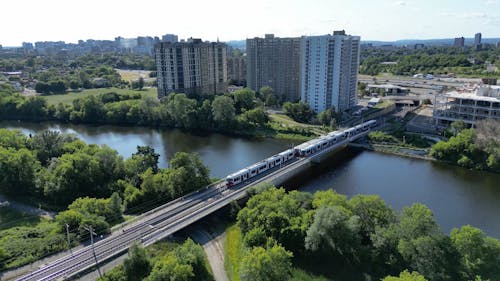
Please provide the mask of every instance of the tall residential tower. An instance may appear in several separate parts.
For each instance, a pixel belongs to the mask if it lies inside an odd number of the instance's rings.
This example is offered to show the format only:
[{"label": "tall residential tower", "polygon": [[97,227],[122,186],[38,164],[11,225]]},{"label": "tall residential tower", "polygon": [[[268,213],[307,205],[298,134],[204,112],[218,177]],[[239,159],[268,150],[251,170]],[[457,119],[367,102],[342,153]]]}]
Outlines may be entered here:
[{"label": "tall residential tower", "polygon": [[226,44],[217,42],[202,42],[201,39],[188,39],[188,42],[171,43],[173,42],[162,42],[156,45],[155,50],[155,57],[157,66],[158,98],[162,98],[172,92],[201,95],[210,95],[224,92],[227,81],[227,65],[226,56],[227,48]]},{"label": "tall residential tower", "polygon": [[356,105],[357,101],[357,77],[359,64],[360,48],[360,36],[345,35],[345,31],[334,31],[333,35],[311,36],[302,36],[301,59],[301,100],[310,106],[314,111],[319,112],[323,111],[329,108],[333,108],[337,111],[345,111]]},{"label": "tall residential tower", "polygon": [[264,38],[255,38],[246,40],[247,63],[247,83],[248,87],[257,91],[264,86],[269,86],[273,88],[275,94],[287,101],[297,101],[300,97],[300,50],[301,38],[282,38],[276,37],[272,34],[266,34]]}]

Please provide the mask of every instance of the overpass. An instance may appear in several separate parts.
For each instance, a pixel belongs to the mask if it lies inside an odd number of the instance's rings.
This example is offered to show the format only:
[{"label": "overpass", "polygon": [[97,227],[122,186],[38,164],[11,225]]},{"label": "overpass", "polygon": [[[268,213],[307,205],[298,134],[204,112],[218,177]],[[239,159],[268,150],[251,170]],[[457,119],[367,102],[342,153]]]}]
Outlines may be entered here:
[{"label": "overpass", "polygon": [[256,177],[227,189],[224,179],[194,192],[165,204],[142,215],[132,222],[127,224],[107,237],[95,243],[94,248],[88,246],[75,251],[17,279],[19,281],[32,281],[65,280],[74,278],[80,273],[91,270],[97,262],[104,263],[126,252],[131,245],[135,242],[148,246],[171,235],[183,228],[203,218],[224,207],[233,201],[245,197],[248,188],[264,182],[280,185],[297,174],[305,171],[315,162],[319,162],[334,152],[345,147],[350,142],[363,137],[372,130],[368,130],[354,135],[327,148],[305,157],[297,158],[272,168]]}]

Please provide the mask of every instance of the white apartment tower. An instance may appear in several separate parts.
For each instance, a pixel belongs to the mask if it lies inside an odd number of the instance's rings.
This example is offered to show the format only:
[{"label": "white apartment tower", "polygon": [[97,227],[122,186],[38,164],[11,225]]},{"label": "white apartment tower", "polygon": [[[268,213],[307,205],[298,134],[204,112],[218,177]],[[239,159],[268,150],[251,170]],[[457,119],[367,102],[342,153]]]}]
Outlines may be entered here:
[{"label": "white apartment tower", "polygon": [[301,55],[301,101],[309,105],[315,112],[320,112],[333,107],[337,111],[344,111],[349,109],[357,104],[357,77],[359,64],[360,48],[360,36],[345,35],[345,31],[334,31],[333,35],[311,36],[306,36],[302,37]]}]

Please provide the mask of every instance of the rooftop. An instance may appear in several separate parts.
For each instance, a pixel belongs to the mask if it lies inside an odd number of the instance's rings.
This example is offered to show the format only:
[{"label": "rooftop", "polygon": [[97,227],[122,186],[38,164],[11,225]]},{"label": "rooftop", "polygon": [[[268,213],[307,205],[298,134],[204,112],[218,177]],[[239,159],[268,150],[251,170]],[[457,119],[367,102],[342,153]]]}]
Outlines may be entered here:
[{"label": "rooftop", "polygon": [[453,92],[444,93],[443,95],[447,97],[462,99],[468,99],[481,101],[500,102],[500,97],[494,97],[478,95],[477,96],[476,92],[463,92],[451,91]]}]

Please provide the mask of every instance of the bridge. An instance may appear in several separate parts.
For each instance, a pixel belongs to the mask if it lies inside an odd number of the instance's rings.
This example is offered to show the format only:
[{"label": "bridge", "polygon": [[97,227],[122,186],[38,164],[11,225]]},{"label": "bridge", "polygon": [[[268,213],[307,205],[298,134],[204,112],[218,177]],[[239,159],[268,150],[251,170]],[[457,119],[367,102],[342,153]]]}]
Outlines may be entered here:
[{"label": "bridge", "polygon": [[297,174],[305,171],[315,162],[319,162],[334,152],[345,147],[350,142],[363,137],[372,130],[368,130],[356,134],[331,146],[305,157],[295,158],[281,165],[276,166],[257,176],[227,189],[224,179],[194,192],[172,201],[141,215],[136,219],[94,244],[94,248],[87,246],[73,252],[17,279],[19,281],[32,281],[65,280],[75,278],[78,274],[91,270],[98,263],[103,263],[121,255],[135,242],[147,246],[165,238],[193,223],[228,205],[232,201],[246,197],[248,188],[266,182],[276,185],[280,185]]}]

